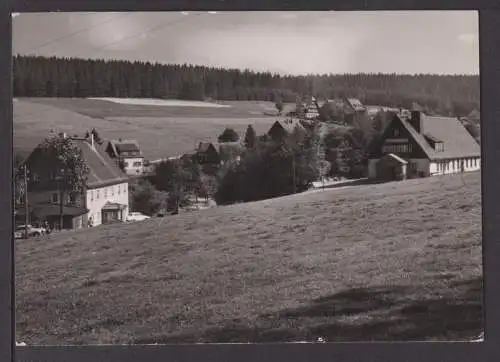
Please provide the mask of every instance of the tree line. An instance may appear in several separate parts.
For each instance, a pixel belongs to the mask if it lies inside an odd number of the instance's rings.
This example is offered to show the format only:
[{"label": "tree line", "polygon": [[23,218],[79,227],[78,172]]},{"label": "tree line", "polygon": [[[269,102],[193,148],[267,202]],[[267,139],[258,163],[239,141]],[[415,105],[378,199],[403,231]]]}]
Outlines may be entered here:
[{"label": "tree line", "polygon": [[352,97],[360,99],[364,104],[410,108],[414,102],[443,115],[451,114],[464,117],[474,109],[479,109],[479,77],[472,75],[433,75],[357,74],[321,75],[313,74],[300,76],[282,75],[265,72],[190,65],[186,64],[164,64],[135,61],[65,58],[16,55],[13,60],[14,97],[119,97],[198,100],[253,100],[279,102],[295,102],[306,97],[313,96],[323,99],[331,99],[341,97]]}]

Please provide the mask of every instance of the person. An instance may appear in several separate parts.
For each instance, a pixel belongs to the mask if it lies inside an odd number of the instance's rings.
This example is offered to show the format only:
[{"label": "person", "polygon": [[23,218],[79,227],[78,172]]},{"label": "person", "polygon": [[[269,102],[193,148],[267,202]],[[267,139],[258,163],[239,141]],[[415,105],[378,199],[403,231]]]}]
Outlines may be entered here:
[{"label": "person", "polygon": [[93,217],[90,217],[88,221],[88,227],[92,227],[93,225]]}]

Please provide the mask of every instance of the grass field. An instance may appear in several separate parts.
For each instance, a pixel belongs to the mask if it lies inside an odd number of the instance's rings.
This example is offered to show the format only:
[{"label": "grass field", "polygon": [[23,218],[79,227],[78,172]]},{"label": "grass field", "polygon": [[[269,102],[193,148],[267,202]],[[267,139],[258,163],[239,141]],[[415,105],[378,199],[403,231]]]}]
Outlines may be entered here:
[{"label": "grass field", "polygon": [[47,240],[18,241],[16,245],[17,340],[31,344],[60,344],[218,342],[315,341],[319,336],[331,341],[390,340],[464,340],[477,336],[482,328],[481,208],[479,172],[391,183],[341,188],[213,209],[121,226],[105,226],[50,236]]},{"label": "grass field", "polygon": [[192,151],[199,142],[208,140],[216,141],[218,136],[227,127],[232,127],[243,136],[248,125],[252,124],[258,135],[266,133],[277,117],[264,116],[263,110],[269,108],[269,102],[224,102],[231,106],[226,108],[159,106],[118,104],[108,101],[87,99],[32,98],[17,100],[14,104],[14,147],[16,151],[25,154],[31,151],[48,133],[51,128],[71,134],[82,134],[87,130],[95,127],[104,139],[120,138],[131,138],[137,140],[146,158],[153,160],[160,158],[173,156]]}]

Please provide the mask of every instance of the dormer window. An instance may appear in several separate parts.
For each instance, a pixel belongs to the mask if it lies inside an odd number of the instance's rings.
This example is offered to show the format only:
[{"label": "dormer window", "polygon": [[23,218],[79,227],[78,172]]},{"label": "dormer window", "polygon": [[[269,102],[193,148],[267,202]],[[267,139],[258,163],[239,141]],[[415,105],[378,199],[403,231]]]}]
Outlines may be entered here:
[{"label": "dormer window", "polygon": [[434,147],[436,152],[443,152],[444,150],[444,146],[443,142],[437,142],[436,144],[435,142],[435,147]]}]

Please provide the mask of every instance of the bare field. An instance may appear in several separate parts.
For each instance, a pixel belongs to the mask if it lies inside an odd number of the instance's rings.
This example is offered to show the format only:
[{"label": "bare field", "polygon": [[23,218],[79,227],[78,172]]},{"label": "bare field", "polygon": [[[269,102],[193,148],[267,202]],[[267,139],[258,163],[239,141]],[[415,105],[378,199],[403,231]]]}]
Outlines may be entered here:
[{"label": "bare field", "polygon": [[[266,112],[276,112],[273,102],[227,101],[222,101],[216,103],[230,107],[199,107],[199,102],[192,102],[194,106],[176,106],[175,100],[172,100],[164,106],[156,106],[144,104],[130,104],[118,103],[107,100],[101,99],[69,98],[22,98],[34,103],[54,106],[60,108],[69,110],[86,116],[98,118],[117,117],[192,117],[197,118],[201,117],[214,118],[241,118],[264,117]],[[189,104],[189,101],[182,101],[182,103]]]},{"label": "bare field", "polygon": [[45,240],[18,241],[16,245],[17,340],[32,344],[154,343],[312,341],[320,337],[333,341],[465,340],[477,336],[482,329],[481,207],[480,172],[466,174],[335,189],[213,209],[121,226],[105,226],[50,236]]},{"label": "bare field", "polygon": [[[136,110],[125,109],[119,108],[128,106],[105,101],[81,99],[42,99],[20,99],[14,102],[14,147],[18,152],[25,153],[29,152],[46,136],[51,128],[71,134],[82,134],[87,130],[95,127],[103,138],[107,139],[116,138],[132,138],[138,141],[146,158],[154,160],[159,158],[172,156],[193,151],[198,142],[207,140],[216,141],[219,134],[227,127],[232,127],[244,137],[245,130],[251,123],[258,134],[265,134],[277,117],[253,116],[243,115],[241,111],[239,116],[222,116],[216,115],[224,112],[227,108],[214,108],[210,110],[211,114],[194,116],[189,113],[197,107],[170,107],[138,106]],[[157,108],[167,109],[162,117],[153,110]],[[253,105],[240,105],[252,109]],[[176,109],[179,108],[179,115],[175,116]],[[154,109],[149,112],[145,109]],[[118,114],[127,116],[116,116]]]}]

